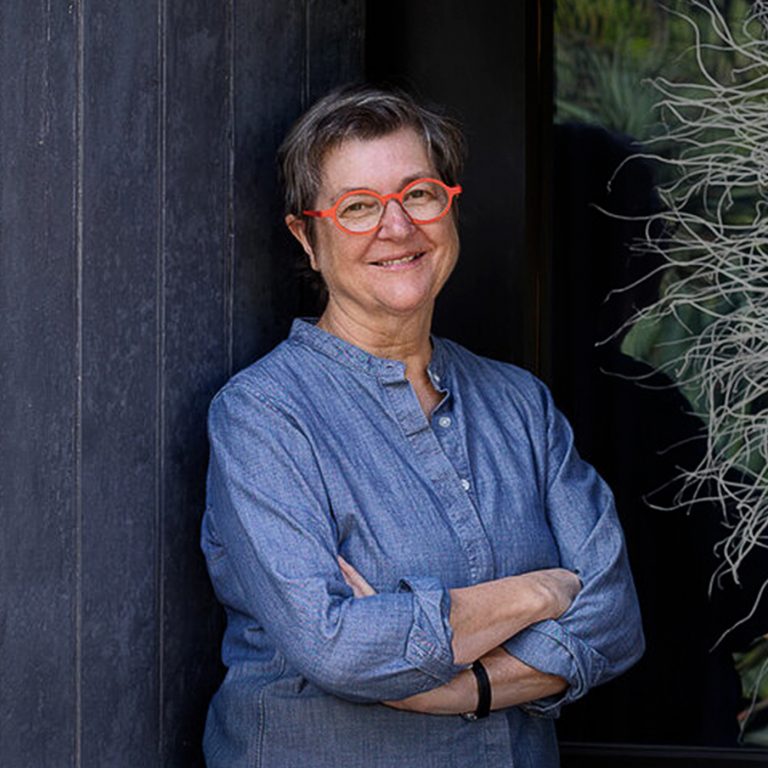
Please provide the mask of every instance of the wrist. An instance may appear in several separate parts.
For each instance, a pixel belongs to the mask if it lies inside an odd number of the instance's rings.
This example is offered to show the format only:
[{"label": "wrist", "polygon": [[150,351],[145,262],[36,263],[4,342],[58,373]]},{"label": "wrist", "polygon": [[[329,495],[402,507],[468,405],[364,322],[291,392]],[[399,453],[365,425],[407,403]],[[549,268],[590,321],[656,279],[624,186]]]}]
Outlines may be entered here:
[{"label": "wrist", "polygon": [[477,690],[477,704],[474,711],[465,712],[461,715],[468,721],[474,721],[485,718],[489,715],[492,704],[492,692],[490,679],[485,667],[481,661],[477,660],[473,664],[471,668],[475,681]]},{"label": "wrist", "polygon": [[518,577],[523,583],[521,598],[524,602],[531,618],[530,624],[554,618],[558,615],[556,595],[544,579],[536,572],[522,574]]}]

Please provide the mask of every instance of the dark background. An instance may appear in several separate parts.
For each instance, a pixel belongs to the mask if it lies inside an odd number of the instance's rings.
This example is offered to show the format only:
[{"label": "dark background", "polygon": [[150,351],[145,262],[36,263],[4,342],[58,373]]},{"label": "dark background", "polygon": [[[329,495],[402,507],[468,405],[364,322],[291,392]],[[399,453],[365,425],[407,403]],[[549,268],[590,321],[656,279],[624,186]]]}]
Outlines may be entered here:
[{"label": "dark background", "polygon": [[[284,338],[293,315],[315,312],[314,299],[296,275],[297,250],[284,227],[275,176],[274,153],[293,118],[332,85],[360,78],[406,85],[426,100],[443,104],[466,125],[470,153],[461,205],[462,259],[438,306],[435,330],[486,354],[528,366],[550,381],[594,461],[599,461],[601,399],[587,399],[594,382],[590,353],[590,310],[602,290],[581,270],[584,248],[562,261],[580,231],[553,227],[552,163],[558,145],[551,129],[551,6],[544,2],[377,3],[360,0],[134,0],[74,0],[70,4],[5,0],[0,5],[0,594],[0,763],[6,768],[200,766],[202,726],[208,701],[223,672],[217,658],[222,624],[197,544],[206,466],[205,412],[212,394],[234,373]],[[670,665],[649,684],[607,692],[562,722],[567,739],[583,743],[565,748],[564,766],[730,765],[730,752],[584,744],[633,740],[634,706],[651,718],[668,694]],[[641,593],[651,606],[668,584],[656,570],[655,535],[628,531]],[[688,550],[666,547],[664,568],[684,569]],[[623,429],[638,427],[610,419],[615,444],[634,450]],[[696,577],[679,592],[687,600],[703,579]],[[669,606],[654,625],[677,618]],[[616,707],[636,695],[639,704]]]}]

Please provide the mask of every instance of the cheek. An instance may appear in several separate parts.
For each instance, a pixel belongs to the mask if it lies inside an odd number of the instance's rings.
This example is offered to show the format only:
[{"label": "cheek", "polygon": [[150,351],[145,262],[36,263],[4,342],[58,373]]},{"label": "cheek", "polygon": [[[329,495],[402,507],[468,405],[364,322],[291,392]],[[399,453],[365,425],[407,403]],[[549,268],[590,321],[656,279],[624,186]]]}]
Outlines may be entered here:
[{"label": "cheek", "polygon": [[345,274],[355,263],[360,257],[360,246],[355,240],[347,240],[342,233],[325,231],[316,238],[316,246],[314,250],[314,256],[311,260],[312,267],[320,272],[327,282],[334,283],[344,279]]},{"label": "cheek", "polygon": [[310,258],[310,263],[313,269],[319,272],[323,273],[331,271],[336,251],[332,233],[329,233],[327,229],[318,227],[315,233],[313,252]]},{"label": "cheek", "polygon": [[445,234],[444,245],[445,249],[448,254],[447,262],[453,267],[458,259],[460,244],[457,230],[454,224],[451,221],[449,229]]}]

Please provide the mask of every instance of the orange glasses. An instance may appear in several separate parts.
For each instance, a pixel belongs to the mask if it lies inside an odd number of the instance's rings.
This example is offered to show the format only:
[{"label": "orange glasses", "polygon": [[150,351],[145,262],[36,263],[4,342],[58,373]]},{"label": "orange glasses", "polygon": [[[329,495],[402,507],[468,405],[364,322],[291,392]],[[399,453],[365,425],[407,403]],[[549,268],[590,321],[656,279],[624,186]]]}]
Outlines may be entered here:
[{"label": "orange glasses", "polygon": [[413,224],[425,224],[437,221],[447,214],[455,197],[463,191],[460,185],[449,187],[441,181],[431,178],[419,178],[407,184],[401,191],[384,195],[368,189],[353,190],[343,194],[332,207],[324,210],[304,210],[303,215],[319,218],[332,218],[335,224],[346,233],[363,235],[372,233],[379,227],[387,204],[391,200],[397,200]]}]

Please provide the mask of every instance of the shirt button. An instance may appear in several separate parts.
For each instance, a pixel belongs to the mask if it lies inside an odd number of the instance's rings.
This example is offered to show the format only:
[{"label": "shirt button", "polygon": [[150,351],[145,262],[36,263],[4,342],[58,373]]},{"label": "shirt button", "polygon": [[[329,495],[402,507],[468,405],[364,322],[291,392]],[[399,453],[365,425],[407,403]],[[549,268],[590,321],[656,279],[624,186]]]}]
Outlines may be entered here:
[{"label": "shirt button", "polygon": [[440,381],[440,376],[436,374],[432,374],[432,376],[435,382],[439,383]]},{"label": "shirt button", "polygon": [[465,478],[461,478],[460,482],[461,482],[462,487],[465,491],[469,491],[470,487],[470,482]]},{"label": "shirt button", "polygon": [[450,427],[450,426],[452,422],[451,418],[447,416],[443,416],[439,418],[438,422],[441,427],[446,428]]}]

